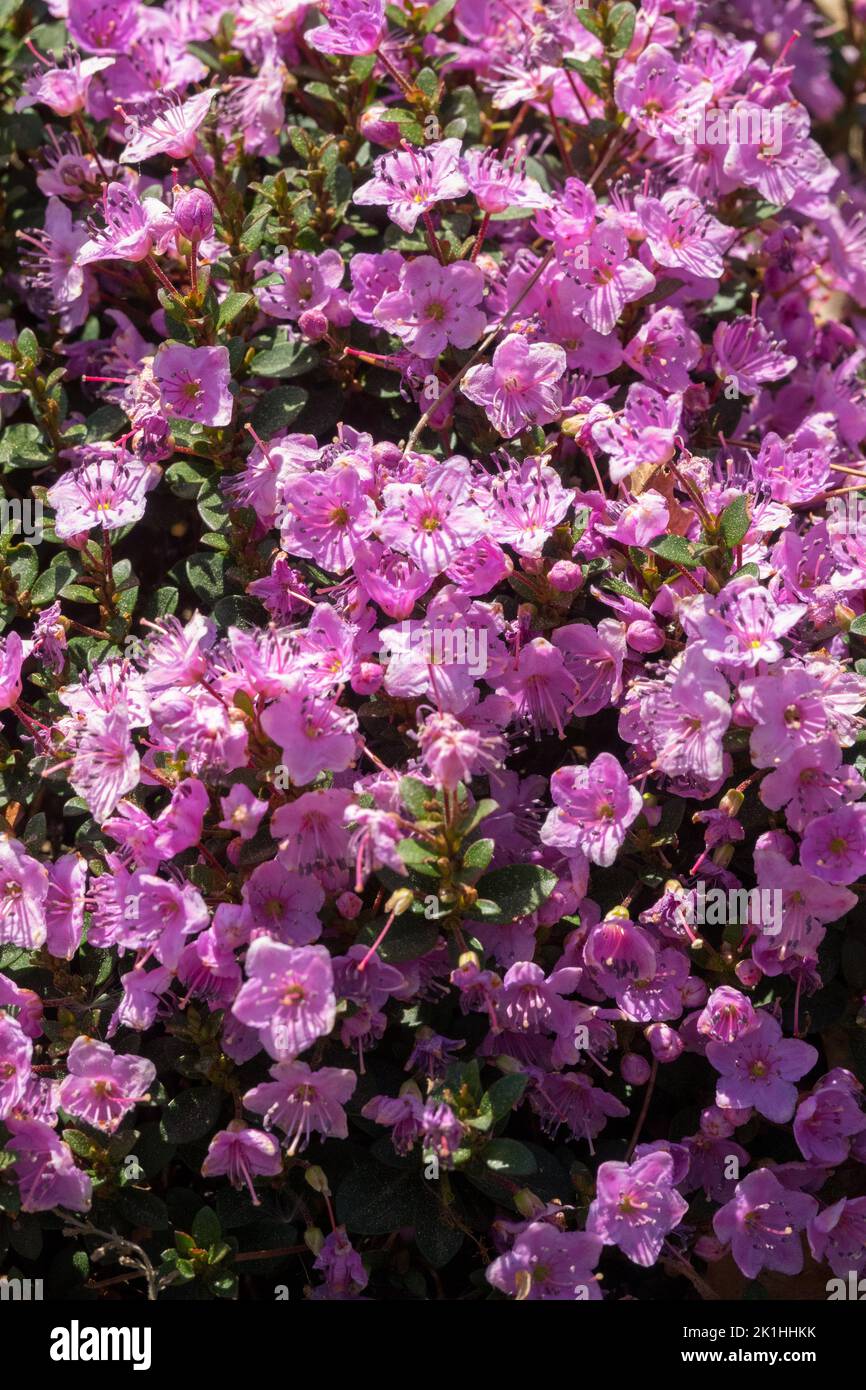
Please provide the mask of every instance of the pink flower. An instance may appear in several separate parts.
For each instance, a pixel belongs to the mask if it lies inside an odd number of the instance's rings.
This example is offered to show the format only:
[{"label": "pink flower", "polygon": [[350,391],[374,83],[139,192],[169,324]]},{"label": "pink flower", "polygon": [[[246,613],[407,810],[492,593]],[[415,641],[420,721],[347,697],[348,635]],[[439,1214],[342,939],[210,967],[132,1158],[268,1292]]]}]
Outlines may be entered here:
[{"label": "pink flower", "polygon": [[751,396],[756,394],[762,384],[777,381],[791,374],[797,366],[797,358],[785,354],[779,344],[772,340],[767,328],[758,319],[741,316],[729,322],[720,323],[713,334],[713,344],[716,374],[722,379],[733,384],[740,393]]},{"label": "pink flower", "polygon": [[146,259],[157,245],[168,241],[174,234],[174,225],[170,209],[157,198],[140,199],[122,183],[114,182],[107,185],[103,192],[104,229],[93,227],[90,239],[84,242],[77,254],[77,265],[82,266],[105,260],[124,260],[136,262]]},{"label": "pink flower", "polygon": [[736,235],[736,230],[725,226],[707,212],[704,202],[686,189],[676,188],[664,193],[660,199],[637,195],[635,205],[646,233],[647,243],[656,261],[662,266],[683,269],[696,277],[719,278],[723,275],[723,256]]},{"label": "pink flower", "polygon": [[282,547],[290,554],[312,559],[329,571],[343,575],[352,565],[356,549],[373,531],[377,516],[375,504],[362,488],[358,473],[351,467],[335,467],[297,479],[286,490],[286,507],[281,534]]},{"label": "pink flower", "polygon": [[542,1220],[530,1224],[516,1235],[510,1250],[493,1261],[486,1270],[486,1279],[500,1292],[518,1299],[555,1301],[600,1300],[602,1296],[597,1277],[593,1271],[600,1257],[603,1242],[599,1237],[583,1232],[566,1232]]},{"label": "pink flower", "polygon": [[783,1038],[781,1026],[771,1014],[760,1011],[755,1025],[729,1042],[712,1041],[707,1044],[706,1057],[720,1074],[716,1092],[716,1103],[721,1107],[746,1108],[751,1106],[774,1123],[785,1124],[793,1117],[797,1099],[797,1088],[793,1083],[813,1068],[818,1059],[817,1049],[801,1040]]},{"label": "pink flower", "polygon": [[290,871],[277,859],[256,866],[244,886],[242,896],[253,939],[262,932],[295,946],[308,945],[321,935],[322,926],[317,914],[324,901],[324,892],[316,878]]},{"label": "pink flower", "polygon": [[46,941],[45,905],[48,889],[48,873],[46,867],[27,854],[22,843],[4,834],[0,839],[0,945],[15,945],[30,950],[38,949]]},{"label": "pink flower", "polygon": [[84,535],[96,526],[107,532],[136,523],[144,515],[147,495],[159,482],[162,472],[156,464],[147,463],[131,455],[121,455],[109,445],[105,455],[71,470],[48,490],[47,499],[55,512],[55,529],[58,537],[65,540]]},{"label": "pink flower", "polygon": [[84,108],[93,75],[113,65],[113,57],[94,57],[83,60],[73,49],[64,54],[64,65],[42,59],[41,55],[36,55],[45,65],[42,70],[35,69],[24,83],[23,94],[16,103],[15,110],[19,111],[37,103],[46,104],[57,116],[68,117]]},{"label": "pink flower", "polygon": [[606,1244],[616,1245],[634,1263],[648,1268],[657,1261],[666,1236],[681,1222],[689,1206],[673,1186],[673,1158],[667,1151],[653,1151],[630,1163],[609,1161],[601,1164],[598,1170],[596,1196],[590,1207],[586,1225],[587,1232],[598,1237]]},{"label": "pink flower", "polygon": [[812,820],[806,828],[801,846],[800,857],[804,868],[826,883],[847,885],[856,881],[866,870],[866,806],[846,806]]},{"label": "pink flower", "polygon": [[257,286],[256,297],[263,312],[274,318],[296,320],[304,313],[319,309],[327,313],[329,304],[339,289],[344,273],[343,259],[336,250],[328,249],[317,255],[306,251],[296,251],[280,254],[273,263],[264,262],[261,269],[279,272],[281,277],[277,282]]},{"label": "pink flower", "polygon": [[239,833],[241,840],[247,841],[254,837],[263,817],[268,809],[268,803],[255,797],[251,791],[242,784],[236,783],[231,788],[228,795],[219,799],[224,818],[220,823],[220,828]]},{"label": "pink flower", "polygon": [[307,31],[306,42],[318,51],[333,54],[357,56],[369,55],[375,53],[383,36],[385,25],[384,0],[323,0],[321,7],[326,20],[325,24]]},{"label": "pink flower", "polygon": [[466,373],[460,388],[467,397],[485,410],[491,422],[500,434],[509,439],[528,426],[543,424],[558,419],[562,408],[560,381],[566,369],[566,357],[562,346],[550,343],[531,343],[520,334],[511,333],[497,347],[491,364],[477,364]]},{"label": "pink flower", "polygon": [[418,356],[432,360],[439,356],[449,344],[460,349],[468,348],[478,340],[486,324],[485,315],[477,306],[483,295],[484,277],[479,266],[462,261],[444,267],[432,256],[421,256],[404,266],[398,291],[383,295],[375,312],[376,320],[405,343]]},{"label": "pink flower", "polygon": [[385,205],[390,218],[405,232],[411,233],[422,213],[427,212],[438,202],[459,197],[467,191],[467,183],[459,167],[460,139],[451,138],[420,148],[412,148],[382,155],[374,163],[374,177],[354,192],[354,203],[363,206]]},{"label": "pink flower", "polygon": [[574,845],[587,855],[591,861],[605,867],[613,863],[630,827],[642,809],[641,793],[630,785],[618,761],[609,753],[601,753],[588,767],[567,767],[558,769],[551,778],[551,794],[557,808],[549,814],[542,832],[544,842],[563,847]]},{"label": "pink flower", "polygon": [[4,638],[0,638],[0,710],[8,709],[16,704],[22,692],[21,668],[25,657],[23,642],[16,632],[9,632]]},{"label": "pink flower", "polygon": [[130,737],[130,725],[126,714],[119,709],[100,718],[91,718],[77,743],[68,780],[79,795],[83,797],[97,822],[102,824],[114,810],[119,800],[138,785],[140,773],[140,759]]},{"label": "pink flower", "polygon": [[173,415],[213,427],[229,425],[233,410],[233,398],[229,389],[231,374],[228,349],[224,347],[194,347],[171,342],[161,344],[155,356],[153,369],[164,408]]},{"label": "pink flower", "polygon": [[71,1149],[60,1140],[50,1125],[34,1119],[10,1119],[5,1122],[12,1136],[5,1147],[15,1156],[13,1171],[21,1196],[21,1207],[24,1212],[49,1211],[59,1206],[80,1212],[90,1210],[92,1180],[76,1167]]},{"label": "pink flower", "polygon": [[408,554],[421,572],[432,579],[442,572],[462,549],[483,530],[483,516],[472,498],[469,475],[456,466],[447,462],[430,472],[423,483],[389,483],[383,490],[384,510],[377,528],[380,537],[384,543]]},{"label": "pink flower", "polygon": [[785,1187],[770,1169],[763,1168],[749,1174],[737,1184],[735,1196],[714,1214],[713,1227],[717,1238],[731,1245],[731,1252],[739,1269],[751,1280],[756,1279],[764,1267],[791,1275],[799,1274],[803,1267],[803,1248],[800,1234],[818,1211],[818,1202],[812,1197]]},{"label": "pink flower", "polygon": [[116,1130],[125,1116],[139,1103],[147,1099],[146,1093],[156,1077],[156,1068],[150,1060],[132,1055],[117,1055],[108,1044],[80,1035],[74,1041],[67,1057],[68,1074],[60,1086],[60,1105],[73,1116],[109,1134]]},{"label": "pink flower", "polygon": [[677,394],[665,397],[643,383],[629,385],[625,406],[619,414],[601,420],[591,428],[593,441],[608,453],[610,477],[614,483],[622,482],[641,463],[663,464],[673,457],[675,439],[682,415],[682,397]]},{"label": "pink flower", "polygon": [[114,55],[126,53],[139,25],[139,7],[135,0],[69,0],[67,24],[72,39],[88,52]]},{"label": "pink flower", "polygon": [[343,1107],[355,1091],[358,1077],[349,1069],[323,1067],[314,1071],[302,1061],[276,1063],[270,1070],[272,1081],[261,1084],[246,1093],[243,1099],[245,1108],[262,1116],[266,1128],[277,1127],[285,1133],[290,1156],[303,1151],[309,1143],[313,1130],[326,1138],[347,1138],[349,1125]]},{"label": "pink flower", "polygon": [[620,225],[611,219],[595,227],[587,246],[580,247],[573,258],[573,273],[578,282],[580,293],[578,301],[581,313],[590,327],[602,334],[611,334],[625,305],[641,298],[656,286],[655,277],[637,260],[628,256],[628,240]]},{"label": "pink flower", "polygon": [[246,959],[247,980],[237,995],[232,1010],[237,1019],[259,1030],[260,1040],[271,1056],[278,1060],[294,1059],[320,1037],[331,1033],[336,1016],[331,956],[323,946],[294,947],[260,936],[250,945]]},{"label": "pink flower", "polygon": [[261,716],[262,729],[281,749],[283,762],[292,781],[299,786],[313,782],[322,771],[342,771],[349,767],[357,754],[357,717],[352,711],[341,708],[330,698],[309,692],[303,676],[299,676],[287,687],[286,694],[271,704]]},{"label": "pink flower", "polygon": [[129,142],[120,156],[120,163],[137,164],[159,153],[164,153],[175,159],[185,159],[194,152],[198,141],[197,132],[207,115],[212,102],[218,94],[216,87],[195,94],[184,102],[176,93],[161,94],[137,107],[127,117]]},{"label": "pink flower", "polygon": [[253,1205],[261,1205],[254,1187],[254,1178],[260,1176],[276,1176],[283,1170],[279,1144],[272,1136],[245,1126],[239,1121],[232,1121],[226,1130],[219,1131],[211,1141],[201,1171],[207,1177],[226,1175],[234,1188],[247,1187]]},{"label": "pink flower", "polygon": [[493,149],[472,149],[460,160],[460,169],[473,195],[484,213],[492,215],[518,208],[528,210],[545,209],[551,206],[552,201],[535,179],[526,175],[517,158],[502,160]]}]

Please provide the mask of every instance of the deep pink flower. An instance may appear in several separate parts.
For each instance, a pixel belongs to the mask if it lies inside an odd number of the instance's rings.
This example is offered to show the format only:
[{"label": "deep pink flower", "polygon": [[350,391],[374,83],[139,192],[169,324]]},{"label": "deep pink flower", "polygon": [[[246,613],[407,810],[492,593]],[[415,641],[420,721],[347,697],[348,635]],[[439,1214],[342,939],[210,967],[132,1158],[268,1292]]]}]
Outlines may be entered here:
[{"label": "deep pink flower", "polygon": [[763,1168],[749,1174],[737,1184],[735,1196],[713,1215],[713,1228],[717,1237],[731,1246],[731,1252],[738,1267],[748,1279],[756,1279],[764,1267],[791,1275],[799,1274],[803,1267],[803,1248],[800,1234],[819,1210],[815,1198],[783,1186],[771,1170]]},{"label": "deep pink flower", "polygon": [[229,389],[231,378],[228,349],[223,346],[197,348],[178,343],[162,343],[154,359],[154,376],[159,386],[162,403],[168,413],[206,425],[215,427],[229,425],[233,416],[233,398]]},{"label": "deep pink flower", "polygon": [[460,153],[460,139],[451,138],[420,148],[412,148],[382,155],[374,163],[374,177],[355,191],[354,202],[361,206],[385,205],[392,221],[406,232],[412,232],[419,217],[441,201],[457,198],[467,192],[467,183],[459,167]]},{"label": "deep pink flower", "polygon": [[460,388],[467,397],[485,410],[492,424],[502,436],[511,438],[529,425],[543,424],[558,419],[562,405],[560,382],[566,368],[565,353],[559,345],[548,343],[531,343],[519,333],[512,333],[505,337],[495,350],[491,364],[477,364],[466,373]]}]

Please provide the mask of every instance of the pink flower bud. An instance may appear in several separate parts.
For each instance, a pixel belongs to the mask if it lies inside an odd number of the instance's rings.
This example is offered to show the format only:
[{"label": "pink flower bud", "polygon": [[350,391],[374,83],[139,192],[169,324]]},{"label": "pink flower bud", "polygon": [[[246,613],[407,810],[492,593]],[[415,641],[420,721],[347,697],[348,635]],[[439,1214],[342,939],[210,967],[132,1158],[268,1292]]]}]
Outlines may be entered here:
[{"label": "pink flower bud", "polygon": [[703,1005],[707,997],[707,987],[704,981],[697,977],[689,977],[682,987],[681,994],[684,1006],[689,1009],[697,1008]]},{"label": "pink flower bud", "polygon": [[327,334],[329,326],[328,318],[321,310],[311,309],[303,312],[299,317],[298,324],[301,335],[308,341],[313,342],[321,340]]},{"label": "pink flower bud", "polygon": [[384,105],[377,103],[367,109],[361,116],[359,122],[359,129],[364,138],[373,143],[392,150],[400,145],[401,131],[399,124],[387,119],[387,109]]},{"label": "pink flower bud", "polygon": [[651,1067],[645,1058],[635,1053],[628,1053],[621,1061],[620,1069],[623,1078],[629,1085],[640,1086],[645,1085],[651,1073]]},{"label": "pink flower bud", "polygon": [[727,1114],[715,1104],[703,1110],[700,1121],[701,1132],[709,1137],[722,1139],[730,1137],[734,1131]]},{"label": "pink flower bud", "polygon": [[355,693],[368,696],[373,694],[380,688],[384,675],[384,670],[378,663],[366,662],[361,662],[357,670],[351,678],[351,686]]},{"label": "pink flower bud", "polygon": [[763,973],[759,965],[750,958],[736,963],[735,972],[737,978],[744,988],[754,989],[761,979]]},{"label": "pink flower bud", "polygon": [[626,639],[628,644],[632,649],[644,653],[651,653],[659,650],[664,646],[665,638],[659,627],[651,620],[637,619],[629,624],[626,630]]},{"label": "pink flower bud", "polygon": [[694,1247],[694,1253],[700,1258],[710,1263],[715,1262],[723,1258],[726,1252],[726,1247],[717,1240],[714,1236],[704,1235],[697,1240]]},{"label": "pink flower bud", "polygon": [[573,562],[563,560],[555,563],[548,572],[547,579],[552,588],[563,593],[572,593],[581,586],[583,579],[581,567]]},{"label": "pink flower bud", "polygon": [[684,1044],[678,1033],[668,1025],[663,1023],[657,1023],[648,1026],[644,1034],[656,1060],[662,1063],[669,1063],[677,1060],[684,1050]]},{"label": "pink flower bud", "polygon": [[190,241],[197,243],[212,234],[214,223],[214,204],[209,194],[203,189],[195,187],[179,189],[175,193],[172,210],[175,224],[179,232]]},{"label": "pink flower bud", "polygon": [[349,920],[354,920],[359,914],[362,908],[362,901],[356,894],[347,891],[340,894],[336,900],[336,907],[342,918]]}]

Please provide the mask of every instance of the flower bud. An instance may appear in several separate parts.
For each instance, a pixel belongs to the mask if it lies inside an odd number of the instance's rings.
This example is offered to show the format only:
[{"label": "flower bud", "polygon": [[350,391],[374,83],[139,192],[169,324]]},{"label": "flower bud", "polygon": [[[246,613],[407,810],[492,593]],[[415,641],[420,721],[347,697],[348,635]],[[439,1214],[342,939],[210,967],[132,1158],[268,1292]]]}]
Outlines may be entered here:
[{"label": "flower bud", "polygon": [[732,788],[726,792],[719,802],[719,809],[728,816],[735,817],[737,816],[744,802],[744,793],[735,788]]},{"label": "flower bud", "polygon": [[580,588],[583,581],[583,574],[580,566],[570,561],[562,560],[553,564],[547,574],[547,578],[551,587],[558,592],[565,593],[570,593]]},{"label": "flower bud", "polygon": [[387,119],[388,113],[387,108],[380,103],[376,103],[363,112],[359,121],[359,130],[366,140],[389,149],[398,148],[402,137],[400,125],[396,122]]},{"label": "flower bud", "polygon": [[203,189],[194,187],[176,189],[172,209],[175,224],[179,232],[191,242],[197,243],[212,234],[214,223],[214,204],[209,194]]},{"label": "flower bud", "polygon": [[700,1129],[703,1134],[713,1138],[723,1139],[731,1136],[734,1132],[733,1127],[727,1115],[717,1105],[711,1105],[702,1112],[700,1120]]},{"label": "flower bud", "polygon": [[413,889],[402,887],[395,890],[385,904],[385,912],[392,913],[396,916],[400,916],[411,908],[415,900]]},{"label": "flower bud", "polygon": [[312,1225],[306,1229],[304,1235],[304,1241],[311,1253],[317,1256],[321,1251],[324,1245],[325,1238],[321,1229]]},{"label": "flower bud", "polygon": [[330,1196],[330,1189],[327,1177],[323,1169],[317,1165],[312,1165],[306,1169],[304,1176],[307,1183],[313,1190],[323,1195]]},{"label": "flower bud", "polygon": [[342,918],[346,920],[354,920],[359,914],[362,908],[362,901],[356,894],[347,891],[340,894],[336,901],[336,907]]},{"label": "flower bud", "polygon": [[635,1053],[629,1053],[624,1056],[620,1065],[620,1070],[623,1078],[629,1085],[642,1086],[646,1084],[651,1073],[651,1067],[645,1058]]},{"label": "flower bud", "polygon": [[662,1063],[670,1063],[676,1061],[684,1051],[684,1044],[676,1030],[663,1023],[657,1023],[648,1026],[644,1034],[649,1044],[654,1057],[658,1061]]},{"label": "flower bud", "polygon": [[302,337],[309,342],[315,342],[324,338],[328,332],[329,324],[327,317],[321,310],[311,309],[303,312],[299,317],[298,326]]},{"label": "flower bud", "polygon": [[711,1264],[723,1258],[726,1252],[726,1247],[713,1236],[703,1235],[697,1240],[694,1247],[694,1253],[700,1258]]},{"label": "flower bud", "polygon": [[753,960],[748,959],[739,961],[735,968],[735,975],[745,989],[753,989],[760,982],[763,973],[760,966]]},{"label": "flower bud", "polygon": [[681,995],[684,1006],[689,1009],[693,1009],[703,1005],[707,996],[707,987],[704,981],[697,977],[689,977],[685,982],[681,990]]},{"label": "flower bud", "polygon": [[512,1199],[520,1214],[527,1220],[531,1220],[540,1216],[544,1211],[544,1204],[539,1197],[528,1188],[523,1188],[514,1194]]}]

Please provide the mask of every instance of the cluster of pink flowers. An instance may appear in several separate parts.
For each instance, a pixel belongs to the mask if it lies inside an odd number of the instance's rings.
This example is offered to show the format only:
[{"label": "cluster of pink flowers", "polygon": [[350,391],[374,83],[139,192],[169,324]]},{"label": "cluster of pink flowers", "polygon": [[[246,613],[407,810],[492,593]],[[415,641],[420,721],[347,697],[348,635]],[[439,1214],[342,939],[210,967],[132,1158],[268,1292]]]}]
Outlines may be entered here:
[{"label": "cluster of pink flowers", "polygon": [[[201,1207],[237,1188],[252,1209],[301,1193],[318,1299],[388,1298],[393,1231],[457,1298],[479,1270],[487,1297],[561,1300],[691,1296],[715,1283],[800,1275],[807,1252],[825,1281],[866,1273],[866,933],[855,909],[866,884],[866,468],[866,180],[828,133],[845,113],[819,14],[806,0],[577,5],[464,0],[428,8],[377,1],[217,0],[50,0],[71,47],[44,52],[39,25],[20,46],[18,111],[45,125],[0,333],[3,466],[44,523],[32,546],[6,523],[0,537],[4,817],[0,869],[0,1210],[78,1212],[84,1237],[122,1219],[130,1195],[180,1159]],[[237,1296],[237,1280],[173,1253],[163,1288],[197,1278],[221,1296]],[[404,1177],[399,1202],[375,1224],[361,1197],[393,1169]],[[123,1167],[159,1120],[162,1160]],[[420,1214],[434,1201],[445,1233],[434,1242]],[[866,29],[860,0],[849,11],[852,44]]]}]

